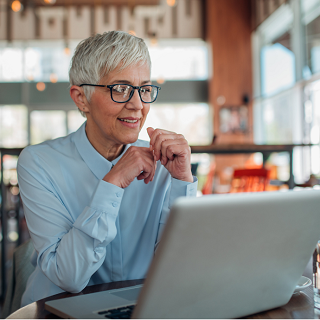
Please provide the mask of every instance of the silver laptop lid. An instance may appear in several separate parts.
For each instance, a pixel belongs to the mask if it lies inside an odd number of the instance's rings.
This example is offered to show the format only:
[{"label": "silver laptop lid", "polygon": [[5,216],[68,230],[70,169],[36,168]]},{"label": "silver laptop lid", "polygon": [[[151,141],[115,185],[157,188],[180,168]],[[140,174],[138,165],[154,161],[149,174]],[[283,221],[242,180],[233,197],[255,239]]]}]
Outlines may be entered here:
[{"label": "silver laptop lid", "polygon": [[159,248],[153,261],[133,315],[140,318],[235,318],[281,306],[288,302],[301,275],[311,256],[317,241],[320,237],[320,191],[306,190],[297,192],[270,192],[245,194],[215,195],[198,198],[184,198],[178,199],[171,211]]}]

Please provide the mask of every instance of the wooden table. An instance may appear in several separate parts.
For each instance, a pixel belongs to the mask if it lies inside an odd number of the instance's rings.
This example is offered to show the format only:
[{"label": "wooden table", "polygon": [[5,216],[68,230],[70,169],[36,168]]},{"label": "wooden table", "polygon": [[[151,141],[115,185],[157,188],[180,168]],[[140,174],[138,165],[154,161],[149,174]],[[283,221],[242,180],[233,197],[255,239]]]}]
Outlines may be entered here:
[{"label": "wooden table", "polygon": [[263,159],[263,163],[265,163],[269,155],[274,152],[287,152],[289,156],[289,170],[290,174],[288,182],[287,182],[290,189],[294,188],[293,163],[293,149],[296,147],[310,147],[314,145],[310,144],[299,144],[277,145],[267,145],[245,144],[210,144],[212,145],[200,146],[191,146],[191,152],[194,153],[222,154],[248,154],[258,152],[262,153]]},{"label": "wooden table", "polygon": [[[300,293],[294,294],[289,302],[284,306],[275,309],[249,316],[248,319],[279,319],[283,318],[292,319],[320,319],[320,310],[314,309],[313,292],[312,285]],[[18,310],[7,318],[12,319],[55,319],[60,318],[45,310],[44,305],[45,301],[57,299],[83,294],[85,294],[102,291],[137,285],[143,283],[143,280],[132,280],[128,281],[124,281],[92,286],[85,288],[80,294],[62,293],[38,301]],[[304,275],[312,279],[312,263],[310,261],[305,270]]]},{"label": "wooden table", "polygon": [[143,283],[143,280],[130,280],[128,281],[123,281],[108,283],[107,284],[95,285],[87,287],[81,292],[77,294],[67,293],[61,293],[38,301],[21,308],[9,316],[8,319],[59,319],[61,318],[51,313],[45,309],[45,302],[51,300],[59,299],[79,295],[109,290],[113,289],[117,289],[125,287],[138,285]]}]

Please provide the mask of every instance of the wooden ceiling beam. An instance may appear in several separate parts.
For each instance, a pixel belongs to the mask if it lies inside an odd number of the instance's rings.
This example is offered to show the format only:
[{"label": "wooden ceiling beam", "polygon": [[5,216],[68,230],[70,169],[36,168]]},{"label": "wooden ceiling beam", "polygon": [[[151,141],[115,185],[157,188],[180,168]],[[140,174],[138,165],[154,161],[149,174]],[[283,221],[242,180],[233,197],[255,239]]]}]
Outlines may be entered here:
[{"label": "wooden ceiling beam", "polygon": [[47,3],[43,0],[29,0],[28,3],[34,7],[46,7],[69,6],[82,6],[103,5],[126,6],[132,6],[130,7],[141,5],[159,5],[160,1],[161,0],[56,0],[54,4]]}]

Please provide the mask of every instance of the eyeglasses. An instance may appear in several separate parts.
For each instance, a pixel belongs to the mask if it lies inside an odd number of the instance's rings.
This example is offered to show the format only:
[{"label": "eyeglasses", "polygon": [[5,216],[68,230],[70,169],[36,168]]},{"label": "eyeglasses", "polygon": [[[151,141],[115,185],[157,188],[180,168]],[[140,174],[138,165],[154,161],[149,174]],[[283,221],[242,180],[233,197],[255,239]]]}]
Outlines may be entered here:
[{"label": "eyeglasses", "polygon": [[139,95],[142,102],[147,103],[151,103],[155,101],[158,95],[159,90],[162,88],[154,85],[133,86],[128,84],[99,85],[89,84],[81,84],[80,87],[85,86],[89,86],[106,87],[110,89],[111,97],[112,100],[117,103],[124,103],[129,101],[132,97],[134,93],[134,90],[138,90]]}]

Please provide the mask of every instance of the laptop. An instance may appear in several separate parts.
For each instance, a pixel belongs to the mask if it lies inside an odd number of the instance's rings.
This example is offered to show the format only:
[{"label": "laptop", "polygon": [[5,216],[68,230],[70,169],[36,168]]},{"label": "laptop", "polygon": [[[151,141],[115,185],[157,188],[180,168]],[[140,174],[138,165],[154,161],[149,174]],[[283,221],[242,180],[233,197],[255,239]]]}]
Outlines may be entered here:
[{"label": "laptop", "polygon": [[221,195],[210,195],[197,198],[178,198],[172,208],[158,248],[150,267],[143,286],[138,286],[83,295],[46,302],[44,307],[49,311],[64,318],[114,318],[125,317],[125,311],[133,309],[132,318],[238,318],[285,305],[290,299],[320,237],[320,191],[314,190],[299,191],[248,193]]}]

